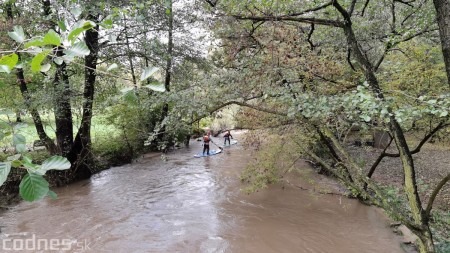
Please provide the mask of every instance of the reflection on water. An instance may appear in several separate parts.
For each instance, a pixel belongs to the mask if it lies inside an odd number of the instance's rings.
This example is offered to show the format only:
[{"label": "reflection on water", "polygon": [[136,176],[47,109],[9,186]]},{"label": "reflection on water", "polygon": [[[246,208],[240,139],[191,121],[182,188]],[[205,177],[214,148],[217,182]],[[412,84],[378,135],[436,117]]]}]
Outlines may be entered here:
[{"label": "reflection on water", "polygon": [[193,158],[193,154],[202,149],[199,143],[192,143],[192,148],[169,153],[165,162],[157,156],[145,158],[134,164],[114,168],[96,175],[92,179],[55,190],[59,197],[56,201],[48,199],[34,203],[23,203],[3,214],[0,222],[3,226],[1,238],[22,238],[53,239],[60,243],[69,242],[58,250],[69,248],[74,252],[113,252],[322,252],[338,253],[387,252],[402,252],[397,241],[386,227],[386,221],[377,210],[338,196],[313,196],[307,192],[292,188],[275,187],[248,196],[240,192],[241,185],[237,177],[249,158],[249,154],[238,145],[225,149],[224,154],[203,158]]}]

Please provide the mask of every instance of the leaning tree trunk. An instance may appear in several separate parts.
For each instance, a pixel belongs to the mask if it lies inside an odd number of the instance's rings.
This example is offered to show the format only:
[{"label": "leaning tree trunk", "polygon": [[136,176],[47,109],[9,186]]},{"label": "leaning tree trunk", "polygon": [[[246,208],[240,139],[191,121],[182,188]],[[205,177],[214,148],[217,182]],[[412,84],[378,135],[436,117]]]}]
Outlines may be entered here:
[{"label": "leaning tree trunk", "polygon": [[[32,106],[32,100],[31,96],[28,91],[27,83],[25,79],[24,72],[22,68],[17,68],[16,75],[17,80],[19,84],[20,90],[25,103],[26,108],[30,113],[32,117],[37,133],[40,139],[44,144],[49,152],[52,154],[56,154],[56,146],[52,140],[48,136],[46,133],[38,110]],[[7,2],[6,7],[7,18],[11,23],[13,20],[13,6],[12,2]],[[20,60],[20,53],[17,53],[19,57]]]},{"label": "leaning tree trunk", "polygon": [[450,0],[433,0],[436,11],[437,23],[438,23],[441,42],[443,54],[449,86],[450,86]]},{"label": "leaning tree trunk", "polygon": [[21,68],[17,70],[16,75],[20,86],[20,90],[24,100],[27,108],[31,115],[38,135],[40,139],[44,144],[47,149],[51,154],[55,154],[57,149],[52,139],[50,139],[46,133],[38,110],[32,106],[32,100],[27,88],[27,84],[25,80],[23,71]]},{"label": "leaning tree trunk", "polygon": [[[71,179],[76,179],[74,180],[89,178],[92,174],[91,167],[93,164],[93,158],[91,150],[91,133],[90,135],[94,96],[96,76],[96,69],[99,50],[99,26],[94,27],[96,28],[86,31],[85,38],[85,42],[89,48],[90,52],[85,58],[85,84],[83,96],[84,100],[83,105],[83,110],[81,124],[77,134],[73,145],[68,157],[67,157],[72,164],[71,173]],[[93,15],[89,15],[87,19],[96,22],[98,18]]]},{"label": "leaning tree trunk", "polygon": [[[428,219],[424,214],[417,187],[414,163],[411,153],[408,146],[402,129],[394,116],[390,116],[390,121],[388,124],[389,129],[393,136],[396,145],[400,155],[404,174],[404,188],[408,201],[415,227],[416,228],[421,228],[412,230],[419,238],[419,247],[421,253],[435,252],[432,236],[429,227],[429,223]],[[364,53],[362,51],[353,30],[351,18],[348,12],[336,1],[332,4],[341,14],[345,21],[343,28],[347,40],[347,44],[353,54],[354,58],[358,61],[364,71],[365,77],[370,87],[377,97],[384,100],[384,96],[375,73],[375,68]]]}]

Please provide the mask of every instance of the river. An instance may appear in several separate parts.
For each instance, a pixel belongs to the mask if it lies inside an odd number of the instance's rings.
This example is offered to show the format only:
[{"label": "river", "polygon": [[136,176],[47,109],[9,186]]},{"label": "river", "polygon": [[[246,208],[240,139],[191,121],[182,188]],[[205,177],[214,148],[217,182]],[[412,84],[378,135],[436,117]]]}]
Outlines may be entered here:
[{"label": "river", "polygon": [[238,179],[239,174],[250,159],[250,153],[240,145],[225,148],[224,153],[206,158],[193,158],[193,154],[201,150],[200,143],[192,142],[191,148],[178,150],[168,154],[165,161],[154,154],[145,155],[135,163],[110,169],[93,176],[90,180],[83,181],[61,188],[53,189],[59,195],[57,200],[47,199],[33,203],[23,202],[2,214],[0,221],[3,252],[22,247],[23,252],[244,252],[355,253],[402,253],[399,240],[387,226],[388,222],[379,210],[361,204],[354,200],[332,195],[317,195],[289,186],[283,187],[275,186],[250,195],[245,194],[240,190],[243,186]]}]

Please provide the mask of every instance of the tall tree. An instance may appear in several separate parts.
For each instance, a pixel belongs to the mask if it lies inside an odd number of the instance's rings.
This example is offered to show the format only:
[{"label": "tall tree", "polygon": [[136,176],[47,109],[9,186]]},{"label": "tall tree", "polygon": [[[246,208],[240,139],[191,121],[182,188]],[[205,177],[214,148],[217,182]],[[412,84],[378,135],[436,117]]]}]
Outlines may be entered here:
[{"label": "tall tree", "polygon": [[[27,81],[26,81],[23,68],[17,68],[16,71],[17,82],[19,83],[20,90],[24,100],[26,106],[32,117],[37,133],[39,137],[43,142],[48,150],[52,153],[56,153],[56,146],[53,141],[49,137],[45,131],[40,115],[39,111],[32,104],[32,97],[28,90]],[[8,1],[5,3],[5,7],[8,21],[13,25],[14,15],[13,17],[14,9],[13,11],[14,6],[13,1]],[[17,54],[20,60],[22,58],[19,52]]]},{"label": "tall tree", "polygon": [[436,11],[437,15],[436,16],[440,34],[442,50],[445,63],[449,87],[450,85],[450,0],[435,0],[433,1]]}]

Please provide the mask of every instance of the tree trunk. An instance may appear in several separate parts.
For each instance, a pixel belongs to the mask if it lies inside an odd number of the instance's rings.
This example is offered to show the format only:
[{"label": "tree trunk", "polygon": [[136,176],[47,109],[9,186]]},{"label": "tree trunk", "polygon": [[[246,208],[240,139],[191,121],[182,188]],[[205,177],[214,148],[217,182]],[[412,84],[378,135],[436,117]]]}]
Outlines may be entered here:
[{"label": "tree trunk", "polygon": [[[67,64],[64,62],[59,65],[55,64],[56,70],[53,82],[55,95],[54,100],[54,108],[56,131],[57,150],[61,155],[65,156],[69,153],[73,143],[73,124],[70,97],[70,89],[69,78],[67,72]],[[48,16],[52,14],[50,0],[42,0],[44,16]],[[58,57],[62,57],[64,55],[62,47],[57,47],[55,52]],[[55,22],[50,18],[48,27],[57,30]]]},{"label": "tree trunk", "polygon": [[[72,147],[73,143],[73,126],[71,106],[70,99],[70,88],[68,74],[67,76],[66,64],[63,62],[61,65],[57,66],[53,83],[56,96],[54,102],[55,119],[56,129],[56,137],[58,149],[62,156],[66,156],[70,151]],[[62,57],[62,48],[58,47],[57,55]]]},{"label": "tree trunk", "polygon": [[[96,70],[99,48],[99,26],[96,27],[85,32],[85,42],[91,51],[85,58],[85,84],[83,96],[84,100],[83,105],[83,110],[81,124],[70,152],[68,156],[69,161],[72,163],[71,174],[73,180],[89,178],[92,174],[91,167],[93,163],[93,158],[91,150],[91,136],[90,134],[92,115],[95,88],[96,74]],[[98,22],[98,17],[91,14],[86,18],[95,22]]]},{"label": "tree trunk", "polygon": [[[173,41],[173,19],[172,4],[172,0],[169,0],[169,6],[167,7],[168,13],[168,38],[167,57],[165,73],[165,88],[168,93],[170,90],[171,75],[172,67]],[[161,121],[162,122],[168,115],[169,110],[169,106],[168,103],[164,103],[162,110]],[[160,131],[158,139],[160,141],[162,141],[164,137],[166,128],[167,127],[163,126]]]},{"label": "tree trunk", "polygon": [[14,113],[16,113],[16,121],[17,123],[21,123],[22,121],[21,114],[20,110],[18,110]]},{"label": "tree trunk", "polygon": [[[394,116],[390,116],[390,121],[388,124],[389,129],[392,134],[401,158],[404,175],[404,190],[406,194],[414,223],[418,227],[423,228],[419,231],[414,231],[420,240],[421,253],[430,252],[434,252],[434,247],[432,241],[432,236],[429,229],[428,219],[423,215],[424,213],[418,192],[413,158],[408,146],[402,129]],[[333,4],[343,17],[345,21],[345,25],[343,27],[347,40],[347,44],[353,53],[353,55],[361,66],[370,87],[377,97],[384,100],[384,96],[375,73],[375,68],[362,51],[357,40],[352,27],[351,17],[336,0]]]},{"label": "tree trunk", "polygon": [[44,129],[40,115],[37,109],[32,106],[31,96],[29,95],[26,82],[24,76],[23,69],[19,68],[21,69],[17,69],[16,75],[20,86],[20,90],[24,100],[25,104],[31,115],[38,135],[40,139],[44,144],[47,149],[51,154],[55,154],[57,149],[53,141],[49,138]]},{"label": "tree trunk", "polygon": [[[37,109],[32,107],[32,99],[28,91],[27,84],[24,75],[23,68],[17,68],[16,75],[17,80],[19,84],[20,90],[25,103],[26,108],[30,113],[32,117],[38,135],[40,139],[44,144],[48,151],[52,154],[56,154],[56,146],[53,141],[49,138],[44,129],[40,115]],[[13,21],[13,6],[12,2],[8,2],[6,6],[7,19],[11,22]],[[20,61],[20,53],[17,52]]]},{"label": "tree trunk", "polygon": [[437,15],[436,15],[439,28],[442,50],[445,64],[449,87],[450,85],[450,0],[433,0]]}]

